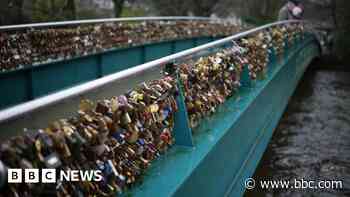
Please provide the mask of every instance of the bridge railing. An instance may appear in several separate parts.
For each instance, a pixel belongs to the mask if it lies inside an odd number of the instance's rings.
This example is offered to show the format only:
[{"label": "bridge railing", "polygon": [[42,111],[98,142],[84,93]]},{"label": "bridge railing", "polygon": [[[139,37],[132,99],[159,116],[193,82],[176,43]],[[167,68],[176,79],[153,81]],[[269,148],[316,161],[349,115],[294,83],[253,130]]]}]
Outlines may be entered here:
[{"label": "bridge railing", "polygon": [[135,17],[113,18],[96,19],[88,20],[78,20],[70,21],[54,22],[36,23],[28,24],[14,25],[0,26],[0,31],[7,31],[18,30],[38,28],[63,27],[61,26],[74,26],[88,24],[114,23],[115,22],[132,22],[155,21],[209,21],[215,23],[233,23],[233,21],[231,20],[222,19],[218,18],[202,17],[196,17],[174,16],[170,16],[168,17]]},{"label": "bridge railing", "polygon": [[76,110],[81,99],[85,98],[97,101],[109,97],[115,96],[120,89],[125,89],[120,85],[124,82],[129,79],[135,80],[134,84],[141,83],[144,79],[140,79],[140,77],[148,76],[148,80],[153,78],[165,64],[190,58],[203,52],[207,54],[209,49],[210,50],[216,49],[232,45],[232,41],[281,25],[302,23],[299,21],[282,21],[269,24],[240,33],[215,41],[171,55],[159,59],[131,68],[80,85],[31,101],[0,111],[0,130],[8,132],[5,135],[14,135],[21,131],[24,128],[39,128],[51,121],[67,116]]},{"label": "bridge railing", "polygon": [[0,89],[10,92],[0,99],[0,109],[21,103],[82,83],[92,80],[153,60],[227,36],[241,29],[230,21],[201,17],[139,17],[135,18],[128,18],[106,19],[73,21],[5,26],[0,27],[0,42],[2,54],[0,58]]}]

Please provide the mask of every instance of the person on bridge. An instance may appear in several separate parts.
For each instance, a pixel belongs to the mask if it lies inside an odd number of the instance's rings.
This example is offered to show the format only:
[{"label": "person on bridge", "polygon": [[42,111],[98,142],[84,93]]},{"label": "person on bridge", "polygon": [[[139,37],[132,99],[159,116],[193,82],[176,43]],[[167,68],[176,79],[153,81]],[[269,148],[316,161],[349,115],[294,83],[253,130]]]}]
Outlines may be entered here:
[{"label": "person on bridge", "polygon": [[281,20],[301,20],[303,16],[304,12],[304,8],[300,0],[288,0],[288,2],[280,9],[278,19]]}]

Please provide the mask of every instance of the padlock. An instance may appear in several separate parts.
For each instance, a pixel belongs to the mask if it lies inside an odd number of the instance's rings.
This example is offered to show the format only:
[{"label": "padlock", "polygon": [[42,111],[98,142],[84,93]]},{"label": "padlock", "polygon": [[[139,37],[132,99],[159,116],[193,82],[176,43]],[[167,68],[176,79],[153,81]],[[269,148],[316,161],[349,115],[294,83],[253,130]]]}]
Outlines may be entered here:
[{"label": "padlock", "polygon": [[[59,168],[64,170],[77,169],[104,169],[104,175],[111,174],[110,170],[105,171],[106,167],[101,168],[100,163],[105,161],[117,171],[113,180],[110,176],[104,177],[103,183],[83,183],[59,184],[56,191],[58,196],[78,195],[79,196],[90,193],[102,195],[113,195],[117,190],[120,194],[128,185],[133,184],[149,166],[153,160],[173,144],[172,130],[174,114],[177,110],[177,106],[174,95],[176,86],[174,78],[166,77],[166,79],[153,81],[146,85],[150,95],[150,103],[144,103],[140,108],[139,103],[144,102],[147,93],[139,90],[124,95],[113,101],[103,100],[102,105],[94,108],[92,102],[86,101],[80,109],[76,117],[61,120],[54,122],[47,128],[38,132],[33,138],[27,133],[25,137],[13,138],[10,144],[2,144],[0,159],[6,158],[5,163],[13,167],[21,167],[30,168],[35,166],[49,168]],[[44,187],[42,191],[35,189],[25,190],[39,195],[46,194],[50,192]],[[34,157],[24,157],[25,153],[32,153]],[[155,120],[148,119],[143,116],[149,114]],[[16,144],[15,149],[11,148],[12,144]],[[109,117],[108,113],[112,113],[114,117]],[[33,151],[27,151],[31,146]],[[120,121],[117,119],[125,119]]]},{"label": "padlock", "polygon": [[7,179],[7,175],[8,177],[7,172],[8,174],[7,169],[8,169],[6,165],[0,160],[0,189],[1,189],[5,186]]},{"label": "padlock", "polygon": [[45,167],[50,168],[58,168],[62,163],[58,155],[56,154],[58,153],[52,153],[48,155],[44,158],[44,161]]},{"label": "padlock", "polygon": [[[210,36],[221,36],[230,35],[240,29],[235,26],[219,23],[209,23],[204,21],[200,22],[190,21],[184,21],[172,23],[153,21],[145,23],[118,23],[120,22],[105,24],[81,25],[72,27],[41,29],[33,29],[26,31],[6,34],[6,33],[1,34],[2,42],[7,44],[3,51],[8,51],[1,57],[0,64],[0,69],[12,69],[20,67],[21,65],[42,63],[85,55],[98,52],[116,47],[122,47],[131,46],[154,41],[171,40],[180,38],[184,38]],[[7,52],[15,48],[21,48],[15,57],[12,55],[17,53]]]},{"label": "padlock", "polygon": [[100,114],[106,115],[110,110],[110,106],[109,108],[110,102],[105,100],[103,101],[101,101],[97,102],[97,105],[95,111],[98,113],[102,113]]},{"label": "padlock", "polygon": [[[62,157],[67,158],[71,157],[71,152],[67,144],[64,133],[63,132],[61,126],[58,122],[54,122],[50,127],[45,130],[45,132],[49,134],[50,138],[47,138],[51,140],[52,139],[55,149]],[[41,138],[44,143],[43,142],[43,147],[47,148],[51,148],[50,147],[46,141],[45,138]],[[43,134],[42,134],[38,137],[43,136]]]},{"label": "padlock", "polygon": [[91,148],[92,152],[98,157],[102,155],[106,150],[106,146],[103,144],[98,144],[96,145],[92,145]]}]

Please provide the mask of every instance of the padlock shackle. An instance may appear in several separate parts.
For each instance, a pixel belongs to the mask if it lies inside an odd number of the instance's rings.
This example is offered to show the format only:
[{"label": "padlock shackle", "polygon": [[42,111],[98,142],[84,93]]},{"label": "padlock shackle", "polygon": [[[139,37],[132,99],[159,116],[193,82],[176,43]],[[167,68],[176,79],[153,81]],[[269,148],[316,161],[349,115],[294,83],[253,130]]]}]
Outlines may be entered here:
[{"label": "padlock shackle", "polygon": [[[215,41],[171,55],[149,62],[113,74],[67,89],[25,103],[0,111],[0,129],[11,128],[9,125],[16,126],[16,121],[27,118],[26,122],[29,122],[36,117],[32,117],[34,113],[46,109],[51,109],[58,106],[58,104],[69,103],[69,100],[79,100],[87,95],[90,95],[99,92],[104,91],[104,89],[114,84],[117,84],[126,79],[133,76],[146,73],[148,71],[159,68],[167,63],[192,55],[201,51],[220,46],[232,42],[232,41],[267,29],[273,27],[286,24],[304,23],[304,21],[292,20],[288,21],[281,21],[269,24],[240,33]],[[98,99],[104,99],[100,94],[99,96],[103,98],[97,98]],[[39,117],[40,115],[34,115]],[[5,125],[9,127],[4,127]]]},{"label": "padlock shackle", "polygon": [[154,21],[209,21],[218,22],[225,21],[229,22],[229,20],[224,20],[216,18],[204,17],[198,17],[176,16],[168,16],[166,17],[134,17],[112,18],[95,19],[89,20],[73,20],[71,21],[53,22],[36,23],[28,24],[12,25],[4,26],[0,26],[0,31],[20,30],[21,29],[43,28],[49,28],[65,26],[70,26],[88,24],[106,23],[121,22],[133,22]]}]

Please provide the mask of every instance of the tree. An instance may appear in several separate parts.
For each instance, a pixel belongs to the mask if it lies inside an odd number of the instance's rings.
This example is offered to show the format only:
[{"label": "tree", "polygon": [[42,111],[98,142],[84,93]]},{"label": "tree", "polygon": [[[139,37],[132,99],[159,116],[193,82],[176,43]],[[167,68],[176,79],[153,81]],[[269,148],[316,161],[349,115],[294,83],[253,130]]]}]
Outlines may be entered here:
[{"label": "tree", "polygon": [[337,10],[337,5],[336,0],[334,0],[330,2],[331,15],[333,20],[334,26],[338,26],[337,21],[337,12],[336,14]]},{"label": "tree", "polygon": [[71,20],[75,20],[77,17],[77,13],[75,0],[67,0],[66,4],[64,8],[65,16],[66,19]]},{"label": "tree", "polygon": [[114,9],[115,17],[120,17],[122,13],[123,8],[125,0],[113,0],[114,5]]},{"label": "tree", "polygon": [[192,6],[191,11],[192,11],[194,15],[199,16],[210,16],[212,14],[215,7],[218,3],[220,1],[216,0],[192,0]]},{"label": "tree", "polygon": [[53,21],[72,20],[76,19],[77,17],[77,12],[76,7],[75,0],[36,0],[34,1],[33,10],[33,20],[37,22]]},{"label": "tree", "polygon": [[276,20],[278,13],[279,10],[282,6],[283,1],[277,0],[263,0],[265,1],[257,0],[240,0],[242,5],[240,10],[238,13],[242,18],[247,19],[251,22],[258,23],[256,24],[261,24],[269,22]]},{"label": "tree", "polygon": [[213,12],[215,8],[219,1],[217,0],[160,0],[162,1],[156,0],[151,0],[151,3],[155,9],[155,10],[159,15],[166,16],[185,16],[191,13],[196,16],[210,16]]},{"label": "tree", "polygon": [[25,23],[27,20],[24,14],[23,13],[23,8],[24,0],[1,0],[0,3],[0,25],[5,25],[16,24]]},{"label": "tree", "polygon": [[346,61],[350,61],[346,59],[350,54],[349,50],[350,46],[350,39],[348,35],[350,35],[350,11],[349,13],[350,5],[350,1],[348,0],[333,0],[336,2],[333,2],[332,7],[333,11],[332,12],[334,18],[334,22],[336,26],[335,29],[335,49],[334,51],[337,57],[341,60]]},{"label": "tree", "polygon": [[187,0],[161,0],[163,1],[156,0],[152,0],[151,3],[157,13],[158,14],[162,16],[187,16],[190,9],[189,2],[191,1]]},{"label": "tree", "polygon": [[16,15],[17,15],[17,21],[20,22],[24,22],[23,7],[24,0],[12,0],[11,3],[12,1],[12,6]]}]

